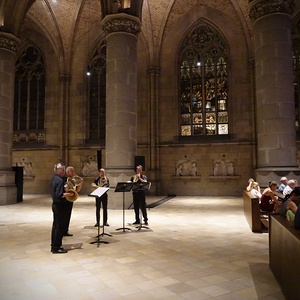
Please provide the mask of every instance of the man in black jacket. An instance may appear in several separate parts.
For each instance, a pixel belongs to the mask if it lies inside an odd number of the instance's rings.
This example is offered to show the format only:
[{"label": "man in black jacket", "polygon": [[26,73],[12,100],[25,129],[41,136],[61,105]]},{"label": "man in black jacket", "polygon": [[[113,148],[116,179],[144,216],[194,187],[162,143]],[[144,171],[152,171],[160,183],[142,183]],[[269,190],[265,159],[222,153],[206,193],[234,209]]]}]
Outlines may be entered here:
[{"label": "man in black jacket", "polygon": [[65,217],[65,207],[64,205],[67,200],[64,198],[69,194],[64,192],[64,186],[65,166],[60,163],[55,165],[54,169],[55,173],[52,178],[50,183],[51,191],[52,202],[53,220],[51,236],[51,253],[66,253],[67,251],[62,248],[63,230],[64,223]]}]

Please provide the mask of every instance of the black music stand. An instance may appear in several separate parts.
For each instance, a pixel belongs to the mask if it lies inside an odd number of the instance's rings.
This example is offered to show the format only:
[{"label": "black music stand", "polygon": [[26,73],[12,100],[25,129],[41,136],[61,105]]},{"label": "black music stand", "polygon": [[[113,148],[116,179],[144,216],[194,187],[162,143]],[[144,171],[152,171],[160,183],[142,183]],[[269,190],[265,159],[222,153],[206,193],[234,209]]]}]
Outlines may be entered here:
[{"label": "black music stand", "polygon": [[[134,182],[132,185],[132,189],[133,193],[135,191],[139,192],[142,191],[146,193],[150,188],[151,186],[151,182]],[[137,230],[141,230],[143,228],[149,229],[149,227],[144,225],[143,226],[141,221],[140,224],[135,227],[139,229]],[[143,215],[142,217],[141,215],[140,220],[142,220]],[[140,211],[140,206],[139,209]]]},{"label": "black music stand", "polygon": [[[96,240],[92,242],[89,243],[92,244],[96,244],[97,242],[97,247],[99,247],[100,243],[108,244],[110,242],[100,240],[100,237],[106,235],[111,236],[113,235],[104,233],[104,219],[103,222],[103,229],[101,235],[100,233],[100,229],[101,211],[101,205],[100,207],[99,218],[99,222],[97,227],[98,233],[96,237],[94,238],[98,240]],[[87,196],[91,196],[96,198],[99,197],[99,198],[110,189],[107,187],[99,187],[90,194]]]},{"label": "black music stand", "polygon": [[117,230],[123,230],[124,233],[125,231],[126,230],[132,231],[130,230],[132,229],[125,227],[125,192],[127,192],[131,191],[133,183],[131,182],[119,182],[116,187],[115,190],[115,192],[123,192],[123,227],[116,229]]}]

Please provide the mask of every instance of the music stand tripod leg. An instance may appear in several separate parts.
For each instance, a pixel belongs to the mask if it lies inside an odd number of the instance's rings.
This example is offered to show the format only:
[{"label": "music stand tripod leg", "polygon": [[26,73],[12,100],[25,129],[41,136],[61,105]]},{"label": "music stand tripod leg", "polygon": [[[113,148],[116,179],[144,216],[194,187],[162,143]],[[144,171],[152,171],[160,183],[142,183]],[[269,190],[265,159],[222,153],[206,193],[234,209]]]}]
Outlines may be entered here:
[{"label": "music stand tripod leg", "polygon": [[125,226],[125,193],[123,189],[123,227],[116,229],[117,230],[123,230],[124,233],[125,231],[126,230],[131,231],[131,229],[126,227]]},{"label": "music stand tripod leg", "polygon": [[101,241],[100,236],[100,225],[101,213],[101,209],[100,207],[100,211],[99,222],[97,228],[97,233],[98,233],[96,237],[94,238],[98,239],[94,241],[89,243],[90,244],[97,244],[97,249],[100,245],[100,243],[108,244],[110,242],[105,241]]}]

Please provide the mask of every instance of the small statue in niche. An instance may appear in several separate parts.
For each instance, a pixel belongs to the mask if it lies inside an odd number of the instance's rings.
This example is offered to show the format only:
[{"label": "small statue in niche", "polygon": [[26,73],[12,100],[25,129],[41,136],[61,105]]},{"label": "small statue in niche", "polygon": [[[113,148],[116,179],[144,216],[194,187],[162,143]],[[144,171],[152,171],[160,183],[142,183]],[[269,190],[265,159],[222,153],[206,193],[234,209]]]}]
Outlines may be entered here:
[{"label": "small statue in niche", "polygon": [[214,161],[213,164],[213,176],[234,176],[235,171],[234,170],[234,163],[231,161],[225,161],[224,159],[220,161]]},{"label": "small statue in niche", "polygon": [[115,14],[119,12],[121,5],[120,1],[118,0],[113,0],[112,3],[112,13]]},{"label": "small statue in niche", "polygon": [[175,165],[175,172],[176,176],[197,176],[198,172],[197,168],[197,164],[195,161],[185,160],[179,160]]},{"label": "small statue in niche", "polygon": [[227,165],[227,175],[230,176],[234,176],[234,166],[232,162],[229,162]]},{"label": "small statue in niche", "polygon": [[35,177],[32,172],[33,172],[33,170],[32,163],[27,161],[26,157],[25,159],[24,157],[22,161],[19,165],[23,167],[23,178],[26,179],[33,179]]},{"label": "small statue in niche", "polygon": [[82,174],[83,176],[92,177],[97,177],[99,173],[98,170],[98,163],[96,162],[96,158],[92,156],[88,156],[90,157],[82,157],[81,160],[82,170]]}]

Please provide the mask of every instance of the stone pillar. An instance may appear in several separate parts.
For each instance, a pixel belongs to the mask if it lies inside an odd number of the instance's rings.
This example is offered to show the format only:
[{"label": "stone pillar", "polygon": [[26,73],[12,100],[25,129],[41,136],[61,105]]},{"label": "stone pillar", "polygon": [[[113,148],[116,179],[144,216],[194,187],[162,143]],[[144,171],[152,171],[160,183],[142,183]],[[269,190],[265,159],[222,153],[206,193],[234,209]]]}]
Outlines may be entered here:
[{"label": "stone pillar", "polygon": [[12,156],[13,134],[13,120],[14,98],[15,63],[15,56],[19,40],[14,35],[0,31],[0,205],[12,204],[17,203],[17,188],[15,184],[15,173],[12,169]]},{"label": "stone pillar", "polygon": [[150,126],[149,127],[150,133],[149,131],[150,141],[150,164],[149,169],[147,174],[151,179],[151,189],[150,193],[156,195],[160,195],[160,182],[158,179],[158,172],[160,167],[159,162],[159,147],[158,149],[159,141],[159,128],[158,121],[157,117],[159,113],[158,110],[158,84],[160,71],[160,67],[156,66],[151,66],[147,68],[147,72],[149,79],[149,98],[150,102],[149,113]]},{"label": "stone pillar", "polygon": [[[106,66],[107,70],[106,85],[106,133],[105,158],[106,164],[105,168],[110,179],[110,183],[112,187],[116,186],[117,182],[130,180],[130,178],[134,173],[134,158],[137,153],[137,52],[137,35],[140,31],[141,27],[140,20],[136,17],[122,13],[106,15],[102,22],[103,29],[107,35],[106,41],[107,51],[107,62]],[[112,195],[109,202],[113,202]],[[130,198],[127,204],[133,200]]]},{"label": "stone pillar", "polygon": [[69,129],[71,125],[69,122],[70,122],[70,86],[71,76],[68,74],[62,74],[59,76],[60,88],[60,108],[59,110],[60,114],[59,119],[60,117],[60,141],[59,145],[60,147],[60,151],[59,155],[60,161],[67,165],[69,164],[69,155],[68,151],[69,141]]},{"label": "stone pillar", "polygon": [[250,2],[250,16],[254,22],[254,40],[255,62],[256,92],[257,130],[257,161],[256,180],[263,186],[267,185],[269,181],[274,180],[279,181],[279,178],[284,175],[290,178],[296,178],[300,170],[297,168],[296,157],[295,107],[294,102],[293,77],[291,29],[292,28],[291,17],[294,2],[291,0],[284,1],[280,0],[258,0]]}]

